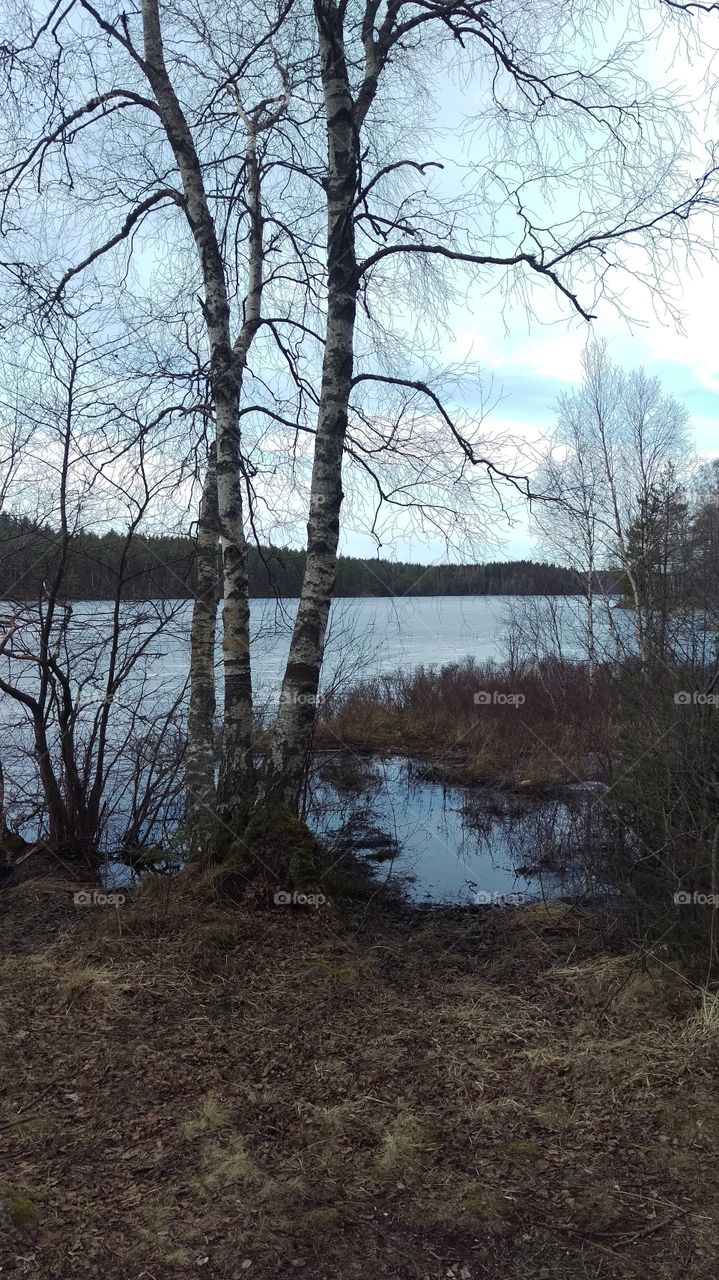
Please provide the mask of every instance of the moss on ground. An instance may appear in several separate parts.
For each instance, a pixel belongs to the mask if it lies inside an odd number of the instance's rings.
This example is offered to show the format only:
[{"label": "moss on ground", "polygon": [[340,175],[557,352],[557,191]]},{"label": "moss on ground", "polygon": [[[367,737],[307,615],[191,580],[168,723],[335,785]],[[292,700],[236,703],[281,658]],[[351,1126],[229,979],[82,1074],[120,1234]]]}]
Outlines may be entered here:
[{"label": "moss on ground", "polygon": [[300,888],[313,883],[318,875],[322,857],[321,846],[307,825],[295,815],[286,811],[261,808],[253,815],[244,833],[244,840],[249,858],[261,867],[286,877],[289,886]]},{"label": "moss on ground", "polygon": [[22,1232],[28,1230],[36,1224],[39,1216],[37,1208],[30,1199],[6,1185],[0,1184],[0,1227],[12,1229]]}]

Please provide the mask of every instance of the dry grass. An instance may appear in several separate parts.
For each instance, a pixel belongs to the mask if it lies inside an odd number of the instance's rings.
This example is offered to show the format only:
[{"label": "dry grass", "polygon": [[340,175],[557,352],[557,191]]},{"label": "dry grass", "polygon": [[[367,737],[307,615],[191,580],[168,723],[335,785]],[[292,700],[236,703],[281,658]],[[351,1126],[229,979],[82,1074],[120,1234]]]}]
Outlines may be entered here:
[{"label": "dry grass", "polygon": [[696,1013],[689,1021],[686,1031],[687,1036],[690,1041],[698,1040],[719,1043],[719,994],[714,991],[702,991],[700,1003]]},{"label": "dry grass", "polygon": [[77,967],[68,966],[59,974],[58,989],[67,1009],[81,1003],[108,1008],[116,1007],[121,994],[116,974],[106,967],[82,965]]},{"label": "dry grass", "polygon": [[147,892],[118,914],[61,909],[51,896],[21,895],[5,905],[6,939],[0,970],[9,1052],[1,1063],[5,1106],[0,1142],[17,1188],[39,1210],[39,1225],[3,1236],[2,1275],[61,1280],[75,1274],[112,1280],[176,1280],[199,1273],[217,1280],[301,1278],[316,1280],[539,1280],[647,1280],[703,1280],[715,1274],[719,1199],[715,1086],[719,1055],[716,1002],[663,975],[660,962],[644,971],[604,949],[598,920],[564,908],[534,908],[508,915],[368,918],[361,931],[336,914],[219,910],[179,893],[161,905]]},{"label": "dry grass", "polygon": [[437,1143],[432,1134],[416,1116],[404,1114],[391,1121],[383,1133],[380,1152],[376,1165],[380,1178],[397,1177],[407,1178],[416,1173],[424,1155],[436,1149]]},{"label": "dry grass", "polygon": [[[469,659],[437,669],[421,667],[359,683],[340,700],[323,707],[318,732],[319,746],[430,757],[437,780],[541,787],[597,774],[600,760],[611,752],[614,736],[611,715],[616,695],[608,671],[601,671],[590,696],[586,666],[580,663],[550,660],[518,673],[492,662],[478,663]],[[487,695],[490,702],[480,706],[474,695]]]},{"label": "dry grass", "polygon": [[199,1180],[200,1187],[211,1192],[245,1191],[262,1185],[265,1181],[248,1152],[242,1138],[230,1133],[224,1141],[215,1141],[204,1145],[201,1152]]},{"label": "dry grass", "polygon": [[200,1134],[208,1134],[218,1132],[227,1129],[230,1123],[231,1113],[219,1098],[214,1093],[209,1093],[201,1098],[196,1114],[185,1122],[182,1127],[183,1135],[189,1139],[193,1139]]}]

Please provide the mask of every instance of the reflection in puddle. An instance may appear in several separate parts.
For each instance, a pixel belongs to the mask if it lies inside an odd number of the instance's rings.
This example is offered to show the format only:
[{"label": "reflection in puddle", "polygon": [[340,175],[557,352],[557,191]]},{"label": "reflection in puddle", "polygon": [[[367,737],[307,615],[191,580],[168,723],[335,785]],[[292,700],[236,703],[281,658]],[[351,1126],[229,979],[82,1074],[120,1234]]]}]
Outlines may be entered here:
[{"label": "reflection in puddle", "polygon": [[527,899],[595,896],[598,890],[597,867],[609,840],[600,793],[582,787],[564,788],[561,795],[540,798],[482,788],[449,787],[423,778],[421,764],[395,757],[372,760],[364,770],[327,764],[315,786],[310,821],[338,858],[347,850],[372,863],[378,878],[397,884],[412,901],[460,904],[521,901]]}]

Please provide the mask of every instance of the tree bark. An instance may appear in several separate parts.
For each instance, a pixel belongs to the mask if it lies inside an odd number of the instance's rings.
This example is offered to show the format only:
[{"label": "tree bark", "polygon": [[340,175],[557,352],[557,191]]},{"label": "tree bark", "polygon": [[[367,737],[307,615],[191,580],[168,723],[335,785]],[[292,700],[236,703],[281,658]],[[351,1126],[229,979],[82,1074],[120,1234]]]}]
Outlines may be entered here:
[{"label": "tree bark", "polygon": [[353,372],[354,336],[358,283],[353,211],[358,181],[358,142],[353,102],[343,44],[342,16],[333,0],[316,0],[315,7],[325,108],[328,155],[327,202],[327,319],[320,399],[311,485],[306,563],[299,605],[280,697],[280,704],[272,741],[264,797],[290,810],[298,809],[315,721],[320,672],[336,569],[342,487],[342,461]]},{"label": "tree bark", "polygon": [[[227,813],[248,812],[254,795],[254,770],[251,734],[252,691],[251,686],[248,552],[243,530],[238,419],[236,452],[228,448],[229,440],[221,443],[218,431],[218,500],[222,538],[224,578],[223,635],[224,674],[224,724],[219,786],[220,804]],[[245,177],[250,220],[249,241],[248,286],[244,301],[243,323],[232,353],[238,403],[251,344],[260,325],[263,278],[263,230],[256,130],[253,120],[240,109],[247,131],[245,158]]]},{"label": "tree bark", "polygon": [[142,0],[145,71],[161,114],[164,128],[181,176],[185,213],[198,250],[205,291],[203,309],[210,347],[212,399],[215,412],[217,451],[217,497],[224,580],[223,647],[226,716],[224,729],[221,803],[227,818],[249,802],[253,788],[251,676],[250,672],[247,549],[244,533],[240,443],[238,365],[231,341],[231,317],[222,255],[194,141],[165,64],[158,0]]},{"label": "tree bark", "polygon": [[212,829],[216,803],[214,736],[214,725],[216,705],[215,670],[215,648],[220,591],[218,553],[219,549],[219,524],[216,464],[216,447],[212,445],[207,466],[199,515],[196,548],[196,593],[193,608],[191,631],[190,682],[186,784],[188,828],[193,851],[201,856],[205,853],[206,840]]}]

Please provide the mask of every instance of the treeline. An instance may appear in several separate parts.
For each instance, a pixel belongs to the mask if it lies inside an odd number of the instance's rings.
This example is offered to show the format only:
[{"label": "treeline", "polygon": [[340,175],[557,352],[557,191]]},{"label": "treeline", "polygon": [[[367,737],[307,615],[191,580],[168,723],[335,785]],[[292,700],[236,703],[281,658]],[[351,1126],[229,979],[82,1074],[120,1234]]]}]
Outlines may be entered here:
[{"label": "treeline", "polygon": [[[574,594],[584,590],[583,585],[572,571],[557,565],[525,560],[462,565],[444,564],[429,566],[409,563],[343,558],[338,561],[336,595],[347,596],[422,595],[426,596],[445,595],[541,595]],[[614,574],[601,574],[602,584],[607,589],[613,589]]]},{"label": "treeline", "polygon": [[[124,581],[123,594],[127,599],[191,598],[194,584],[194,550],[192,541],[184,536],[134,536],[128,546],[126,534],[81,532],[72,535],[67,546],[62,593],[66,599],[107,599],[115,596],[120,573]],[[560,566],[523,560],[469,565],[440,564],[431,566],[383,560],[339,557],[334,595],[341,597],[376,597],[410,595],[544,595],[577,593],[582,588],[574,572]],[[5,598],[35,599],[52,580],[64,548],[59,532],[25,518],[0,512],[0,592]],[[305,566],[305,551],[251,546],[249,554],[250,594],[255,597],[298,597]],[[612,575],[602,575],[604,588],[612,589]]]},{"label": "treeline", "polygon": [[[61,595],[66,599],[106,599],[115,597],[120,574],[124,583],[123,596],[133,599],[188,597],[192,594],[194,552],[192,542],[184,537],[135,535],[128,544],[127,534],[111,532],[101,535],[83,531],[71,535],[66,548]],[[63,555],[62,535],[47,525],[40,525],[26,518],[0,512],[0,591],[4,597],[33,600],[53,582]]]}]

